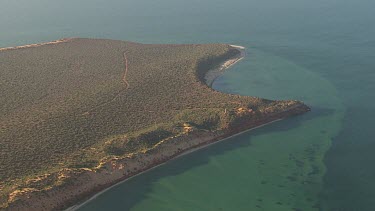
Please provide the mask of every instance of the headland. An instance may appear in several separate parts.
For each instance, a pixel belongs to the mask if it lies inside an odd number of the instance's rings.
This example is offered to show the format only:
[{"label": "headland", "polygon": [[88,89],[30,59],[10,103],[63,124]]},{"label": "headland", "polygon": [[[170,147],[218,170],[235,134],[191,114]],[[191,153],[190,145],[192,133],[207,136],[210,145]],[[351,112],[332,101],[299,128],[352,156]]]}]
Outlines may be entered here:
[{"label": "headland", "polygon": [[[7,90],[1,116],[1,138],[4,146],[3,151],[9,158],[1,161],[3,165],[9,167],[0,177],[5,179],[0,182],[1,197],[0,204],[2,208],[12,210],[62,210],[69,207],[73,210],[79,207],[73,205],[88,199],[118,183],[147,171],[172,159],[194,151],[242,132],[286,118],[304,113],[310,110],[306,105],[298,101],[275,101],[252,97],[221,93],[210,88],[213,82],[222,72],[238,62],[245,56],[245,49],[240,46],[221,44],[193,45],[155,45],[109,40],[83,39],[77,38],[62,42],[8,48],[0,51],[0,63],[5,71]],[[17,161],[21,165],[11,166]],[[16,151],[9,150],[18,146]],[[13,93],[22,93],[17,97]]]}]

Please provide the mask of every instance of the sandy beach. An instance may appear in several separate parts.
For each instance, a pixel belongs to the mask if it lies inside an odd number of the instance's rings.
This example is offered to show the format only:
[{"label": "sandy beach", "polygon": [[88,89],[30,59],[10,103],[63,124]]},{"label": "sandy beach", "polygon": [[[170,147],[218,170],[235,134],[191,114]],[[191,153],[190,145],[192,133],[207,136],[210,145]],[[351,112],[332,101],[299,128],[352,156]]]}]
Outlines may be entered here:
[{"label": "sandy beach", "polygon": [[224,71],[231,67],[243,59],[246,55],[246,48],[242,46],[234,45],[229,45],[234,48],[235,48],[241,52],[233,58],[221,63],[217,68],[209,70],[206,74],[205,77],[206,84],[211,87],[212,87],[213,82],[220,76],[222,75]]}]

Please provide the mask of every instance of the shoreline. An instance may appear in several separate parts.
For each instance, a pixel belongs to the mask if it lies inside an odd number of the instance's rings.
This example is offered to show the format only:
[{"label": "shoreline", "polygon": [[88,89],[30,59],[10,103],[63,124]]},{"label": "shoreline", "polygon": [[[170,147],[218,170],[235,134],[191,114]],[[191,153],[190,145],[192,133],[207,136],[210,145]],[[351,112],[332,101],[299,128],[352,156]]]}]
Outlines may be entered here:
[{"label": "shoreline", "polygon": [[[301,102],[294,102],[282,110],[266,113],[258,118],[252,118],[251,115],[246,117],[239,125],[214,131],[210,131],[196,130],[163,140],[158,144],[144,152],[129,154],[128,155],[112,157],[101,162],[98,168],[90,169],[62,169],[50,175],[51,177],[55,176],[65,178],[63,185],[51,187],[50,189],[40,192],[29,189],[30,192],[26,192],[17,196],[17,200],[10,202],[9,208],[19,210],[63,210],[70,211],[77,210],[111,189],[133,178],[165,164],[170,161],[226,140],[230,138],[289,117],[307,112],[309,108]],[[212,87],[212,83],[227,69],[231,67],[244,58],[246,54],[245,47],[233,45],[229,45],[240,52],[234,56],[220,63],[218,67],[208,70],[204,78],[207,86]],[[70,39],[64,39],[45,43],[5,48],[5,50],[28,48],[65,42],[72,40]]]},{"label": "shoreline", "polygon": [[265,126],[282,120],[283,119],[278,119],[272,121],[243,131],[229,136],[225,138],[200,146],[198,146],[195,148],[188,149],[188,150],[180,154],[178,154],[170,159],[166,161],[151,167],[148,169],[139,173],[129,177],[97,193],[93,196],[80,204],[74,205],[64,210],[65,211],[75,211],[82,207],[86,205],[97,198],[98,197],[107,192],[113,188],[118,186],[129,180],[148,172],[156,168],[166,164],[179,158],[184,156],[198,151],[209,147],[210,146],[220,143],[229,139],[240,135],[248,132]]},{"label": "shoreline", "polygon": [[206,74],[204,78],[207,85],[212,88],[212,86],[216,79],[222,75],[225,71],[233,66],[242,60],[246,55],[246,48],[242,46],[234,45],[228,45],[231,47],[237,49],[240,53],[233,58],[229,59],[225,61],[221,62],[219,66],[215,68],[209,70]]},{"label": "shoreline", "polygon": [[74,39],[75,38],[65,38],[61,39],[48,42],[39,43],[35,44],[28,44],[19,46],[7,47],[0,48],[0,52],[4,51],[13,50],[29,48],[38,47],[48,45],[52,45],[62,43],[68,42]]},{"label": "shoreline", "polygon": [[[209,147],[210,146],[220,143],[229,139],[251,131],[268,125],[280,121],[284,118],[277,118],[277,119],[267,122],[261,124],[253,127],[248,128],[244,130],[241,130],[223,138],[217,137],[207,143],[202,143],[187,149],[181,153],[177,153],[165,161],[161,162],[135,174],[128,177],[108,187],[92,196],[81,203],[71,206],[63,211],[75,211],[83,207],[100,196],[109,191],[113,188],[118,186],[128,181],[152,170],[184,156],[198,151]],[[208,71],[205,77],[206,83],[211,88],[214,81],[224,73],[227,69],[231,67],[244,58],[246,54],[245,47],[241,46],[234,45],[230,45],[230,46],[239,50],[240,54],[229,60],[222,62],[219,67],[212,69]],[[207,76],[210,72],[215,77],[209,78],[210,81],[207,80]],[[283,112],[288,112],[287,110]]]}]

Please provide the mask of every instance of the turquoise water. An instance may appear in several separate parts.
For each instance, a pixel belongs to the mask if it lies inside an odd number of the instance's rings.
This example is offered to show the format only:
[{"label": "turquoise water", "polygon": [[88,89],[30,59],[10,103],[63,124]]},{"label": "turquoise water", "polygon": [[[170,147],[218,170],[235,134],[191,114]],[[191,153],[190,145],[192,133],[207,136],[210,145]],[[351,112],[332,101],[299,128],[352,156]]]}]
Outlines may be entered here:
[{"label": "turquoise water", "polygon": [[16,1],[4,0],[0,8],[0,46],[9,46],[53,40],[65,37],[89,37],[128,40],[146,43],[200,43],[215,42],[237,44],[247,47],[248,56],[215,82],[214,88],[224,92],[258,96],[273,99],[301,99],[312,107],[312,113],[282,121],[235,137],[178,159],[119,185],[84,206],[80,210],[268,210],[375,210],[375,196],[375,131],[370,121],[375,118],[375,101],[373,91],[375,87],[375,20],[373,16],[374,1],[366,0],[283,0],[235,0],[231,1],[215,0],[198,1],[166,0],[107,0],[56,1],[40,0],[30,1],[22,0]]}]

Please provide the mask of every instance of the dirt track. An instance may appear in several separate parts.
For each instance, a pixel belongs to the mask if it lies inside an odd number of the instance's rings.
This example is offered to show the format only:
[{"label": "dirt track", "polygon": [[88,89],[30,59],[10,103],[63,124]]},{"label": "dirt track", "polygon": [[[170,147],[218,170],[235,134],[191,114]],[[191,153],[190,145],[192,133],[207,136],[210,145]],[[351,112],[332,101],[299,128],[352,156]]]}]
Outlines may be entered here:
[{"label": "dirt track", "polygon": [[128,89],[130,85],[129,84],[126,79],[127,74],[128,70],[128,61],[125,51],[123,54],[124,58],[125,70],[123,76],[123,78],[122,79],[125,84],[127,89]]},{"label": "dirt track", "polygon": [[128,71],[128,61],[127,56],[125,51],[123,54],[123,56],[125,69],[122,77],[122,81],[124,82],[126,87],[125,90],[121,90],[114,98],[106,102],[101,104],[94,108],[88,111],[83,113],[82,115],[86,115],[90,114],[94,111],[98,109],[102,108],[107,105],[111,103],[117,99],[122,93],[124,91],[128,89],[130,85],[127,80],[126,78]]}]

